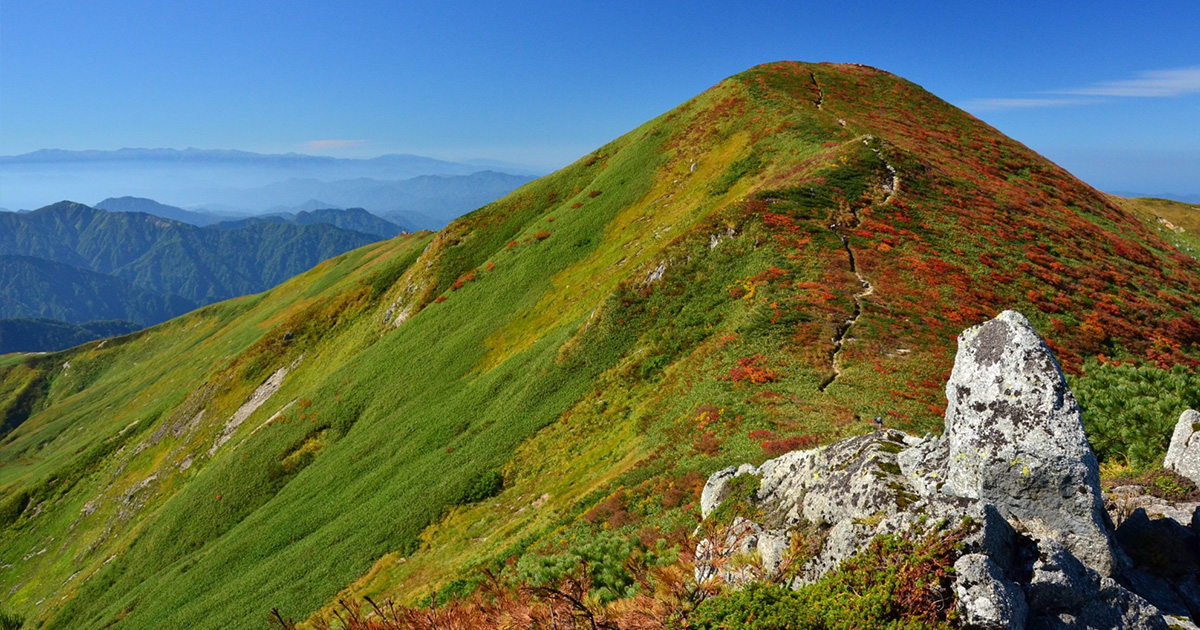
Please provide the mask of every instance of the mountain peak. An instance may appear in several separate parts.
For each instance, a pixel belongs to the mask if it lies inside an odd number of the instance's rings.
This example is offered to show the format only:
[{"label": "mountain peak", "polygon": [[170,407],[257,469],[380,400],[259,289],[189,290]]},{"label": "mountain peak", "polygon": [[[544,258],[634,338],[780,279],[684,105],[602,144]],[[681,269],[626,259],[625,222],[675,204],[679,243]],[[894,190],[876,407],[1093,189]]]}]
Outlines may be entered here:
[{"label": "mountain peak", "polygon": [[[1174,248],[1158,231],[1034,152],[902,78],[860,65],[781,62],[740,73],[553,173],[456,220],[438,234],[414,233],[347,253],[262,295],[208,307],[139,335],[136,343],[83,349],[0,371],[0,392],[25,392],[0,455],[9,484],[0,556],[21,558],[53,537],[55,546],[0,575],[18,602],[51,602],[33,613],[45,628],[252,627],[272,609],[307,617],[340,598],[426,602],[469,590],[480,566],[495,568],[503,585],[602,553],[605,570],[669,557],[654,550],[684,544],[696,525],[704,478],[732,462],[756,462],[885,427],[920,434],[944,426],[945,388],[960,331],[1012,308],[1028,316],[1068,375],[1085,383],[1116,361],[1147,369],[1196,366],[1200,357],[1200,263]],[[1122,462],[1128,431],[1094,408],[1097,454]],[[610,594],[627,593],[636,580],[619,578]]]}]

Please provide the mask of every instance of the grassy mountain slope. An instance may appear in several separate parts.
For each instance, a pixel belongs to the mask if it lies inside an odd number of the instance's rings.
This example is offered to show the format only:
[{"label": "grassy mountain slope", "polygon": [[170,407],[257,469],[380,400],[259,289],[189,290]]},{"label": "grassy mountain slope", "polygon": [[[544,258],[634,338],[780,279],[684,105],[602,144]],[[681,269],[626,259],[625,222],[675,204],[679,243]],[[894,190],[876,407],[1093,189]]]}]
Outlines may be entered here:
[{"label": "grassy mountain slope", "polygon": [[121,319],[146,325],[160,322],[194,309],[198,304],[176,296],[163,295],[137,287],[119,278],[44,259],[22,256],[0,255],[0,318],[50,318],[75,323],[107,319]]},{"label": "grassy mountain slope", "polygon": [[[507,574],[542,575],[569,554],[614,557],[695,528],[697,491],[713,469],[870,430],[870,417],[915,432],[939,428],[956,333],[1004,308],[1020,308],[1052,341],[1066,368],[1085,380],[1094,356],[1158,366],[1195,366],[1200,352],[1200,263],[1182,254],[1140,221],[1051,163],[907,81],[863,66],[779,63],[740,73],[576,162],[454,222],[439,234],[412,234],[345,254],[264,294],[216,304],[135,335],[46,357],[0,359],[0,410],[9,433],[0,449],[1,589],[13,589],[9,603],[47,628],[263,628],[270,607],[303,617],[343,595],[375,594],[411,601],[444,587],[462,591],[484,565]],[[609,586],[614,597],[634,588],[615,573]]]},{"label": "grassy mountain slope", "polygon": [[1155,198],[1125,198],[1110,195],[1110,199],[1124,210],[1141,217],[1166,240],[1194,258],[1200,256],[1200,206],[1171,200]]}]

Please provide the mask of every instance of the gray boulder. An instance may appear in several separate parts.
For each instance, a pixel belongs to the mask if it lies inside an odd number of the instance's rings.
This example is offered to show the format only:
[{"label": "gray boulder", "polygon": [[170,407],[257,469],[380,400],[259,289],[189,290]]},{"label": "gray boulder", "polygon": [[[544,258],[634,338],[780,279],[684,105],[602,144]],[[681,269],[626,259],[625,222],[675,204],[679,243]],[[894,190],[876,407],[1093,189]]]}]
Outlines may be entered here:
[{"label": "gray boulder", "polygon": [[1108,576],[1124,568],[1106,528],[1106,515],[1100,489],[1098,463],[1086,437],[1078,405],[1053,354],[1021,314],[1007,310],[994,319],[960,334],[955,364],[946,389],[948,402],[943,439],[947,446],[947,467],[941,493],[988,502],[1031,534],[1058,540],[1089,566]]},{"label": "gray boulder", "polygon": [[1062,545],[1052,540],[1041,540],[1037,545],[1038,556],[1032,567],[1032,576],[1025,588],[1030,606],[1043,613],[1066,613],[1077,610],[1100,590],[1100,575],[1085,566]]},{"label": "gray boulder", "polygon": [[956,561],[954,567],[957,578],[954,587],[958,600],[958,610],[963,627],[973,630],[1019,630],[1024,629],[1028,613],[1028,608],[1024,594],[1020,587],[1006,579],[1003,571],[985,554],[976,553],[964,555]]},{"label": "gray boulder", "polygon": [[[788,453],[760,465],[723,469],[710,478],[701,496],[702,511],[707,519],[726,500],[731,480],[743,474],[758,478],[747,511],[753,520],[737,518],[727,527],[708,528],[713,540],[703,540],[697,550],[697,577],[719,577],[736,586],[755,580],[792,578],[793,588],[818,580],[883,534],[936,532],[945,525],[966,524],[952,583],[964,627],[981,629],[1042,628],[1167,628],[1162,611],[1140,594],[1159,602],[1182,621],[1200,598],[1200,583],[1191,569],[1132,574],[1131,561],[1117,543],[1100,493],[1098,464],[1085,436],[1078,406],[1051,351],[1021,314],[1007,310],[995,319],[963,332],[947,391],[948,403],[943,436],[916,438],[891,429],[850,438],[819,448]],[[1147,549],[1173,549],[1165,556],[1178,562],[1189,555],[1161,541],[1163,536],[1194,547],[1195,534],[1174,518],[1147,525],[1145,511],[1124,523],[1121,534],[1148,543]],[[796,567],[786,552],[792,536],[800,536],[817,550]],[[1143,568],[1154,555],[1137,554],[1139,572]]]},{"label": "gray boulder", "polygon": [[[787,530],[803,523],[812,523],[827,529],[824,552],[799,571],[801,582],[815,580],[857,552],[876,535],[880,521],[899,512],[920,498],[905,481],[896,462],[896,454],[907,446],[904,432],[884,430],[871,434],[854,437],[817,449],[790,452],[756,467],[748,465],[726,468],[710,476],[701,494],[701,514],[708,519],[727,497],[730,480],[743,475],[758,477],[758,489],[753,501],[762,513],[761,523],[740,523],[729,531],[724,540],[703,542],[705,558],[715,567],[740,554],[757,552],[761,562],[761,571],[771,575],[778,570],[788,545]],[[755,579],[753,572],[709,569],[701,562],[696,576],[718,576],[730,583],[739,584]]]},{"label": "gray boulder", "polygon": [[847,519],[859,520],[891,516],[920,497],[905,483],[895,455],[907,446],[904,433],[894,430],[882,430],[871,434],[852,437],[821,448],[791,452],[766,462],[759,467],[757,473],[762,477],[757,499],[768,507],[768,518],[772,518],[779,524],[790,526],[806,521],[822,525],[832,525]]},{"label": "gray boulder", "polygon": [[1182,413],[1175,427],[1167,454],[1164,461],[1164,467],[1172,470],[1200,485],[1200,430],[1200,413],[1195,410],[1189,409]]}]

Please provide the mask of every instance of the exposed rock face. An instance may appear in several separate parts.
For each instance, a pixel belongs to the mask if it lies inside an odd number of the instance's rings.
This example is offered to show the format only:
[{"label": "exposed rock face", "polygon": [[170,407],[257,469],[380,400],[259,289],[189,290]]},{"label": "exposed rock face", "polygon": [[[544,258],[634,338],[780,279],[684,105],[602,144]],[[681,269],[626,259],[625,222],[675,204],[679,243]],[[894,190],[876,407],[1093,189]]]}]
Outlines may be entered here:
[{"label": "exposed rock face", "polygon": [[1175,427],[1167,454],[1164,463],[1164,467],[1175,471],[1194,482],[1200,485],[1200,430],[1200,412],[1188,408],[1180,417]]},{"label": "exposed rock face", "polygon": [[1021,314],[1007,310],[994,319],[960,334],[957,356],[946,390],[948,402],[943,437],[948,453],[943,494],[981,500],[996,506],[1003,516],[1020,522],[1025,529],[1042,537],[1055,538],[1089,566],[1106,575],[1113,575],[1116,555],[1105,526],[1105,514],[1099,484],[1099,466],[1084,433],[1080,410],[1052,353]]},{"label": "exposed rock face", "polygon": [[[817,449],[789,453],[755,467],[728,468],[712,475],[702,494],[702,510],[706,518],[722,505],[732,480],[744,474],[760,478],[753,498],[755,521],[739,517],[723,540],[701,542],[696,577],[720,577],[735,585],[771,576],[787,562],[782,551],[796,528],[817,529],[825,534],[818,553],[795,572],[794,587],[817,579],[881,535],[928,527],[931,522],[973,523],[956,565],[954,589],[964,627],[993,629],[1040,628],[1167,628],[1162,612],[1138,593],[1134,578],[1140,575],[1117,543],[1100,493],[1098,464],[1085,436],[1078,406],[1052,353],[1022,315],[1010,311],[963,333],[947,392],[949,402],[943,436],[919,439],[891,429],[852,438]],[[1155,573],[1140,583],[1156,586],[1164,579],[1186,580],[1165,589],[1172,614],[1195,615],[1186,600],[1195,575],[1185,572],[1165,579]],[[756,552],[762,561],[757,575],[725,569],[715,559]],[[1169,536],[1174,531],[1154,526],[1153,531]],[[1179,544],[1196,545],[1194,534]]]},{"label": "exposed rock face", "polygon": [[1025,596],[1020,587],[1006,579],[1003,571],[986,554],[976,553],[962,556],[954,565],[956,575],[955,592],[963,607],[962,623],[967,627],[991,630],[1018,630],[1025,628],[1028,612]]},{"label": "exposed rock face", "polygon": [[1184,524],[1170,517],[1151,519],[1145,510],[1139,508],[1121,523],[1116,532],[1116,538],[1131,558],[1133,567],[1122,576],[1131,587],[1166,615],[1182,618],[1200,618],[1200,534],[1192,523]]}]

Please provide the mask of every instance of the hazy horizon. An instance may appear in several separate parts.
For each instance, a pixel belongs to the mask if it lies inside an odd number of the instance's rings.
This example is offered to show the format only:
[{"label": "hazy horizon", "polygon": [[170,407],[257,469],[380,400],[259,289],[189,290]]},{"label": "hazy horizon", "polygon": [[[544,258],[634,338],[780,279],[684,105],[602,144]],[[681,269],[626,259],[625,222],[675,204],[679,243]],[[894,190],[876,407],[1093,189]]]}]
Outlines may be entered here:
[{"label": "hazy horizon", "polygon": [[767,2],[744,6],[684,3],[537,5],[504,8],[469,3],[410,6],[382,3],[298,7],[276,0],[248,5],[117,2],[91,6],[12,2],[0,4],[0,56],[5,88],[0,94],[0,154],[15,155],[52,147],[65,150],[201,146],[273,154],[299,153],[353,158],[410,153],[452,161],[495,160],[549,171],[563,166],[727,78],[757,65],[781,60],[850,62],[871,65],[909,80],[976,116],[1102,190],[1140,190],[1181,195],[1200,194],[1200,65],[1194,42],[1200,15],[1188,1],[1104,8],[1068,3],[951,4],[930,9],[874,0],[830,5]]},{"label": "hazy horizon", "polygon": [[[322,184],[342,189],[323,196],[362,200],[361,195],[347,197],[345,188],[397,188],[424,176],[486,179],[484,174],[490,172],[528,177],[543,174],[527,166],[489,163],[485,161],[451,162],[420,156],[391,154],[368,159],[289,154],[261,154],[223,150],[191,150],[192,160],[178,161],[175,154],[190,151],[171,149],[126,149],[122,151],[72,152],[56,156],[32,156],[39,159],[21,160],[21,156],[0,156],[0,208],[11,210],[32,210],[64,200],[93,205],[104,199],[129,196],[147,198],[176,207],[239,215],[260,214],[319,200],[334,208],[348,205],[321,198]],[[382,215],[397,209],[382,200],[368,210]]]}]

